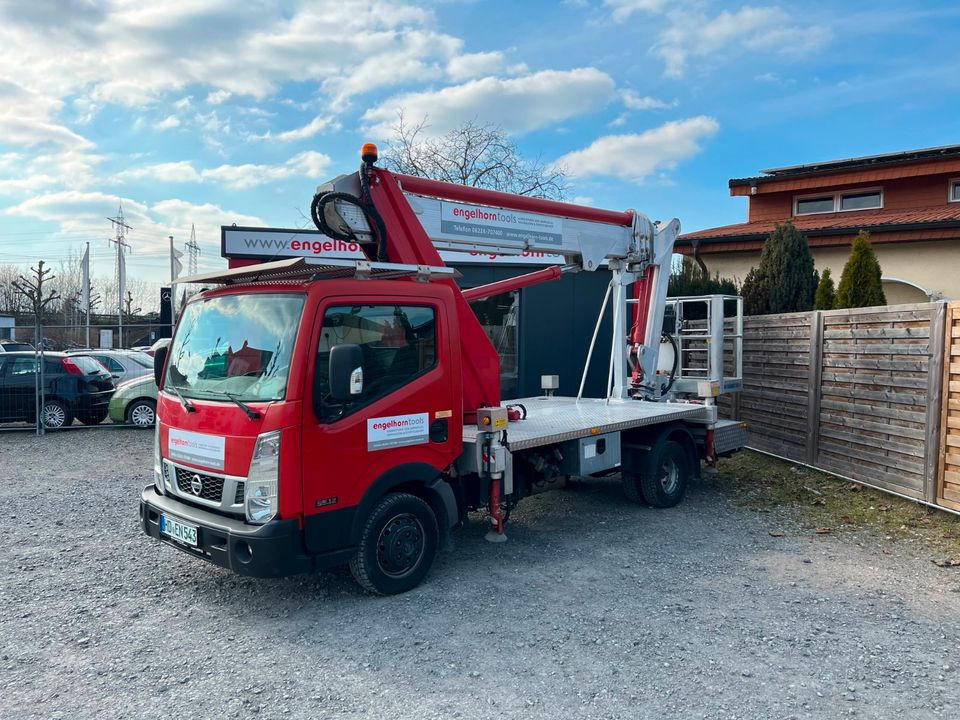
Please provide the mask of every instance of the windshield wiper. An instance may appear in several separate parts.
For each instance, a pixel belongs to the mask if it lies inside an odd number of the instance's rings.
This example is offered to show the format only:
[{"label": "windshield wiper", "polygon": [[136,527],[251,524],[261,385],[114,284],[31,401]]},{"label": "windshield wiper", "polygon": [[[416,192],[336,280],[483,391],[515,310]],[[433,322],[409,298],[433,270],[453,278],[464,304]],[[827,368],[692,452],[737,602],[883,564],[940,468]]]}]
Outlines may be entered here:
[{"label": "windshield wiper", "polygon": [[185,409],[189,412],[196,412],[196,408],[187,398],[183,396],[175,385],[169,382],[164,389],[169,389],[176,395]]},{"label": "windshield wiper", "polygon": [[236,394],[223,391],[218,391],[219,393],[228,398],[244,411],[251,420],[259,419],[261,417],[261,413],[242,402]]}]

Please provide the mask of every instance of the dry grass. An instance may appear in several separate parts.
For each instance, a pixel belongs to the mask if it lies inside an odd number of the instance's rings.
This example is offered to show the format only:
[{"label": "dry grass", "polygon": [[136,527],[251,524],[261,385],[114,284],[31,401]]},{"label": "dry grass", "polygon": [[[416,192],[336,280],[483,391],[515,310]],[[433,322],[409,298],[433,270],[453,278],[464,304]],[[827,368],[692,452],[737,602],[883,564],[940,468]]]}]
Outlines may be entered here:
[{"label": "dry grass", "polygon": [[908,541],[938,560],[956,559],[960,564],[960,517],[801,466],[762,454],[746,450],[729,459],[720,461],[715,484],[726,492],[736,496],[738,503],[755,511],[772,513],[771,533],[792,531],[778,526],[782,509],[792,509],[791,518],[802,532],[844,533],[853,531],[874,533],[880,538],[892,541]]}]

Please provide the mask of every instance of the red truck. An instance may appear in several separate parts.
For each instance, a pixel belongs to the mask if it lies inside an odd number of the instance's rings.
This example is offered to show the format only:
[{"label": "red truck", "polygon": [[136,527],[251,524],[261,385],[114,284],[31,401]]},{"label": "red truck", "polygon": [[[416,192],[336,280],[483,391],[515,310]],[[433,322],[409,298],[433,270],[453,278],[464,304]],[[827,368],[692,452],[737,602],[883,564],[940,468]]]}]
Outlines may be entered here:
[{"label": "red truck", "polygon": [[[666,299],[666,282],[678,221],[659,226],[637,212],[615,212],[482,190],[393,174],[375,167],[375,149],[365,146],[361,170],[321,186],[313,201],[313,220],[330,238],[358,243],[366,256],[360,259],[296,258],[234,267],[185,280],[213,287],[193,295],[180,317],[170,347],[156,354],[158,398],[153,482],[141,494],[140,519],[145,533],[187,553],[245,575],[272,577],[349,564],[355,579],[370,592],[392,594],[412,589],[425,577],[439,548],[451,546],[451,531],[475,509],[489,514],[491,541],[505,541],[504,522],[520,499],[570,477],[620,473],[627,498],[661,507],[676,505],[702,462],[742,447],[745,432],[739,423],[717,419],[716,397],[739,389],[739,317],[725,312],[731,298]],[[594,271],[609,268],[614,337],[610,350],[608,398],[542,396],[501,404],[498,356],[470,308],[468,301],[558,277],[563,271]],[[437,249],[517,254],[532,251],[562,254],[569,264],[461,292]],[[684,326],[684,308],[693,301],[707,309]],[[723,373],[732,349],[736,353],[733,372]],[[700,352],[702,363],[682,361]]]}]

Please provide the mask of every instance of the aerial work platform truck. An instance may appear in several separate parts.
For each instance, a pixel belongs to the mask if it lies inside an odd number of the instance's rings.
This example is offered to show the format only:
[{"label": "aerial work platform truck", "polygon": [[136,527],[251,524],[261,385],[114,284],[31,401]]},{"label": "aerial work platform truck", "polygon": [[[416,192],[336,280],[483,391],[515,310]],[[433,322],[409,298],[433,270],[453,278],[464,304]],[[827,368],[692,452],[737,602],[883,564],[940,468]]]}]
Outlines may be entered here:
[{"label": "aerial work platform truck", "polygon": [[[158,397],[153,482],[141,492],[140,519],[145,533],[189,554],[245,575],[272,577],[348,564],[356,580],[371,593],[392,594],[412,589],[426,576],[438,549],[451,547],[451,532],[473,511],[485,512],[491,542],[504,542],[510,511],[526,496],[562,485],[568,477],[619,474],[626,498],[666,509],[678,503],[702,464],[743,447],[746,429],[738,422],[718,419],[718,397],[741,389],[742,303],[735,297],[667,298],[668,274],[679,222],[655,223],[637,211],[616,212],[400,175],[376,167],[376,147],[366,145],[359,172],[338,177],[319,187],[310,209],[316,226],[331,238],[358,244],[363,258],[290,258],[235,267],[182,280],[203,287],[184,307],[168,350],[156,354]],[[552,396],[548,379],[544,396],[501,402],[498,356],[469,302],[560,277],[565,272],[608,272],[610,279],[582,375],[604,351],[594,346],[602,318],[613,316],[606,398],[571,397]],[[438,250],[516,255],[534,251],[562,255],[566,263],[469,290],[458,289],[455,270],[443,264]]]}]

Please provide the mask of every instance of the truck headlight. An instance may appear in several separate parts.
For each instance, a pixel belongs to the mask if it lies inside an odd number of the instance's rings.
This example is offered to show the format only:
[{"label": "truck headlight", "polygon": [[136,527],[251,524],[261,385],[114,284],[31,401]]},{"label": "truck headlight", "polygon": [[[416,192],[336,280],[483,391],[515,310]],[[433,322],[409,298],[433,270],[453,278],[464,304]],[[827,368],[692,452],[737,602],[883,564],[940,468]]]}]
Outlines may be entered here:
[{"label": "truck headlight", "polygon": [[154,476],[155,488],[160,494],[164,494],[164,477],[162,459],[160,445],[160,423],[158,419],[155,423],[154,454]]},{"label": "truck headlight", "polygon": [[278,511],[278,488],[281,433],[279,430],[259,435],[253,453],[249,474],[244,487],[244,501],[246,518],[249,523],[263,524],[274,518]]}]

